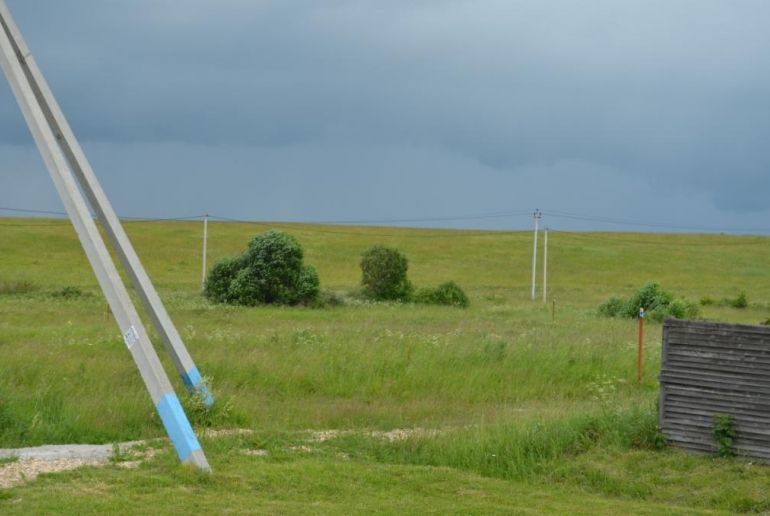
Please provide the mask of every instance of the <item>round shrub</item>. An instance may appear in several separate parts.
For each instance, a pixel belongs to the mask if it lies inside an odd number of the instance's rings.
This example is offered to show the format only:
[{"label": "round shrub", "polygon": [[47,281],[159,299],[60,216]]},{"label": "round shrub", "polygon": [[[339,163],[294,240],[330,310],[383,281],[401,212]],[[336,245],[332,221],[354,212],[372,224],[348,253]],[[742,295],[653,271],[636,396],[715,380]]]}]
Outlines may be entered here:
[{"label": "round shrub", "polygon": [[430,288],[420,289],[415,297],[417,302],[422,303],[440,305],[453,306],[465,308],[470,304],[469,299],[461,287],[451,280],[434,288]]},{"label": "round shrub", "polygon": [[672,317],[680,319],[692,319],[697,317],[699,311],[698,307],[695,303],[682,299],[674,299],[666,308],[665,310],[659,310],[663,313],[659,320],[661,320],[667,317]]},{"label": "round shrub", "polygon": [[644,285],[629,299],[624,311],[625,317],[632,318],[638,317],[640,308],[644,308],[647,312],[653,312],[656,308],[668,306],[673,299],[673,294],[662,289],[658,283],[654,282],[649,282]]},{"label": "round shrub", "polygon": [[310,303],[318,297],[319,287],[319,278],[314,268],[303,264],[304,253],[297,240],[284,232],[272,230],[253,238],[246,252],[238,258],[218,263],[213,269],[205,290],[206,296],[213,301],[251,306],[259,304],[282,304],[293,305],[303,303]]},{"label": "round shrub", "polygon": [[378,245],[366,250],[362,255],[360,264],[362,271],[362,284],[365,296],[377,300],[398,300],[405,301],[410,298],[413,288],[407,277],[408,263],[407,258],[396,249]]},{"label": "round shrub", "polygon": [[615,317],[624,313],[626,309],[626,301],[620,298],[616,297],[612,297],[604,303],[599,307],[599,313],[604,316],[609,317]]},{"label": "round shrub", "polygon": [[680,319],[696,319],[699,313],[699,308],[696,303],[683,299],[674,299],[673,293],[663,290],[656,282],[650,282],[638,289],[630,299],[626,300],[615,297],[611,298],[599,307],[599,313],[604,316],[613,317],[617,316],[629,318],[638,318],[640,308],[644,308],[649,320],[659,322],[668,317],[672,317]]}]

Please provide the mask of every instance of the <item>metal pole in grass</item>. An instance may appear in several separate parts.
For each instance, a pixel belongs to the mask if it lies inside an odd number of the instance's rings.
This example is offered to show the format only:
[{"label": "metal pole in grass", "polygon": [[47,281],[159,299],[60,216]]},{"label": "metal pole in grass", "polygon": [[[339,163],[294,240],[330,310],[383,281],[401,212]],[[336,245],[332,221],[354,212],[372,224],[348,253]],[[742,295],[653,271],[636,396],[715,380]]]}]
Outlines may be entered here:
[{"label": "metal pole in grass", "polygon": [[205,213],[204,217],[203,232],[203,239],[202,262],[202,269],[201,290],[203,291],[205,288],[206,277],[207,271],[207,251],[208,229],[208,223],[209,215]]},{"label": "metal pole in grass", "polygon": [[[79,146],[10,14],[4,0],[0,0],[0,63],[55,186],[117,323],[128,350],[135,362],[155,407],[181,461],[195,466],[204,471],[211,471],[208,462],[177,396],[168,378],[141,319],[104,241],[89,208],[87,198],[102,221],[118,252],[122,257],[128,273],[134,280],[142,274],[133,267],[133,250],[123,246],[123,232],[111,224],[118,219],[98,185]],[[148,291],[137,289],[141,295]]]},{"label": "metal pole in grass", "polygon": [[547,305],[547,275],[548,243],[548,229],[547,226],[544,230],[544,241],[543,264],[543,282],[542,293],[543,303]]},{"label": "metal pole in grass", "polygon": [[643,376],[643,353],[644,331],[645,309],[642,307],[639,312],[639,323],[638,346],[637,368],[638,370],[638,383],[641,384]]},{"label": "metal pole in grass", "polygon": [[537,208],[533,214],[534,224],[533,256],[532,265],[531,300],[535,302],[536,296],[536,279],[537,257],[538,224],[542,214]]}]

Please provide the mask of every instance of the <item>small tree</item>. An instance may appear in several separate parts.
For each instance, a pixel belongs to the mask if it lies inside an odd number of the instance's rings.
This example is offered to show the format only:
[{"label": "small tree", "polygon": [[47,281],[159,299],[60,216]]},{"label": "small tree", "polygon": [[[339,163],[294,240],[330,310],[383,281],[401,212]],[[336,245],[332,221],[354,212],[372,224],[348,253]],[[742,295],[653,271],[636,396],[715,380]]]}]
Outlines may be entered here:
[{"label": "small tree", "polygon": [[410,298],[413,288],[407,277],[408,263],[407,258],[397,249],[376,245],[366,250],[362,255],[360,264],[362,271],[362,285],[367,296],[377,300],[398,300],[405,301]]},{"label": "small tree", "polygon": [[292,305],[313,302],[319,295],[319,279],[315,269],[303,263],[304,253],[297,240],[284,232],[272,230],[253,238],[248,248],[240,257],[227,259],[215,265],[206,283],[204,291],[205,295],[214,302],[239,304],[251,306],[259,304],[285,304]]}]

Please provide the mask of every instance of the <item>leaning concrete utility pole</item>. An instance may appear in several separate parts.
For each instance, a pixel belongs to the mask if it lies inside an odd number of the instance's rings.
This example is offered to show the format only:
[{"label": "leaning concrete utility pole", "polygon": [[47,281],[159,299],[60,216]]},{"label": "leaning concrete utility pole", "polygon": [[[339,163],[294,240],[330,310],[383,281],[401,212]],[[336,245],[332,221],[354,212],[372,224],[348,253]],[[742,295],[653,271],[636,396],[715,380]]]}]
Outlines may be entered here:
[{"label": "leaning concrete utility pole", "polygon": [[43,112],[47,123],[55,136],[67,162],[95,213],[100,220],[136,291],[160,336],[172,360],[184,383],[191,392],[199,391],[207,405],[213,404],[213,399],[179,334],[141,263],[120,222],[98,181],[85,155],[29,50],[3,1],[0,6],[4,29],[12,43],[26,80]]},{"label": "leaning concrete utility pole", "polygon": [[[168,434],[181,460],[206,471],[210,470],[208,462],[165,372],[127,290],[91,215],[86,198],[100,219],[149,314],[161,334],[174,362],[184,373],[185,383],[195,386],[201,384],[200,376],[184,346],[103,191],[10,14],[4,0],[0,0],[0,64],[10,84],[35,141],[121,331],[124,341],[136,364]],[[206,390],[204,396],[210,396]]]}]

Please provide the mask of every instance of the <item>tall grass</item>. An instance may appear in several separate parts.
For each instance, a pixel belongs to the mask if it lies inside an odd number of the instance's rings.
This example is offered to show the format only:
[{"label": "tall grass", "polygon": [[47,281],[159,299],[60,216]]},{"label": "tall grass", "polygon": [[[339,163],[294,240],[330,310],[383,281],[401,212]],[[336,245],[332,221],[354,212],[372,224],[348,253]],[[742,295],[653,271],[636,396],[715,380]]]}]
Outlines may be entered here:
[{"label": "tall grass", "polygon": [[485,476],[518,480],[534,479],[552,470],[554,462],[586,452],[596,446],[627,449],[631,447],[653,449],[658,441],[657,430],[657,416],[653,402],[630,408],[618,408],[565,417],[546,422],[527,422],[509,421],[485,423],[464,429],[425,434],[417,433],[404,440],[388,441],[380,439],[367,439],[368,453],[381,462],[453,467],[476,472]]},{"label": "tall grass", "polygon": [[[217,424],[270,428],[369,428],[465,426],[501,420],[512,413],[558,413],[592,410],[610,398],[627,403],[654,395],[660,342],[655,324],[648,330],[646,378],[641,386],[635,385],[635,324],[597,318],[597,305],[611,293],[623,294],[651,278],[694,298],[707,295],[718,298],[740,289],[758,304],[740,311],[714,306],[704,308],[709,316],[745,322],[768,317],[764,308],[770,297],[769,273],[758,265],[770,249],[769,240],[751,237],[656,235],[560,235],[551,240],[551,294],[557,301],[555,321],[548,308],[528,300],[531,235],[372,228],[321,228],[303,225],[285,227],[306,247],[306,261],[318,268],[324,287],[346,292],[359,287],[359,252],[378,242],[398,247],[410,258],[410,276],[417,284],[432,284],[451,279],[463,284],[473,302],[466,311],[440,307],[392,304],[356,305],[322,309],[221,307],[208,304],[199,293],[200,225],[193,223],[129,223],[126,227],[201,371],[214,379],[215,394],[232,408]],[[108,442],[163,434],[159,422],[71,229],[64,226],[32,230],[3,229],[0,248],[3,278],[34,278],[40,290],[0,297],[0,446],[55,442]],[[241,249],[255,233],[276,225],[213,224],[210,229],[210,262]],[[72,285],[89,296],[50,296]],[[722,261],[733,263],[730,277],[723,276]],[[162,351],[167,371],[174,371]],[[178,391],[182,385],[171,373]]]}]

